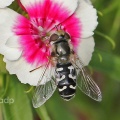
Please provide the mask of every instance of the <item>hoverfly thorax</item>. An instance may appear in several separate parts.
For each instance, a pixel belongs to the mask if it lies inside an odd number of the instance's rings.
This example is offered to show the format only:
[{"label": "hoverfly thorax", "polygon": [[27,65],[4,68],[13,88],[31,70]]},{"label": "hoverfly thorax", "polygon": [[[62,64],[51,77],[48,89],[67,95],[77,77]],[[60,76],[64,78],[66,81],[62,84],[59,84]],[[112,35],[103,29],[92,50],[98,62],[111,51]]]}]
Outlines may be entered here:
[{"label": "hoverfly thorax", "polygon": [[51,35],[50,40],[53,44],[54,48],[53,52],[54,54],[58,59],[57,58],[58,61],[57,62],[61,64],[63,63],[64,64],[68,62],[69,61],[69,57],[71,52],[68,41],[70,40],[70,35],[68,33],[64,32],[62,30],[58,31],[58,32]]}]

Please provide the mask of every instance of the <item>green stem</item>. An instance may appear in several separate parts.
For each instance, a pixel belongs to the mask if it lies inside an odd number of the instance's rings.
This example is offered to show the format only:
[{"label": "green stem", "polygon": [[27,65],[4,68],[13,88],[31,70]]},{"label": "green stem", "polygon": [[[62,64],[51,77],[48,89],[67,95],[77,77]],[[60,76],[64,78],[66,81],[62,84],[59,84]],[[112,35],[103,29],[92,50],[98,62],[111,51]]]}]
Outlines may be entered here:
[{"label": "green stem", "polygon": [[[41,120],[51,120],[49,116],[46,108],[45,105],[40,106],[39,108],[35,108],[35,110],[37,113],[37,114]],[[30,98],[31,100],[34,93],[34,91],[32,91],[28,94]]]},{"label": "green stem", "polygon": [[45,106],[43,104],[41,107],[36,109],[36,111],[38,115],[41,119],[42,120],[51,120],[49,116]]},{"label": "green stem", "polygon": [[116,45],[113,39],[106,35],[98,31],[95,32],[95,33],[100,36],[104,38],[110,42],[112,46],[113,49],[115,49]]},{"label": "green stem", "polygon": [[99,52],[98,55],[98,56],[100,60],[101,63],[103,59],[102,60],[102,56]]},{"label": "green stem", "polygon": [[9,79],[8,75],[4,74],[3,77],[3,81],[6,81],[4,93],[2,94],[0,98],[3,98],[6,94],[8,89],[9,83]]},{"label": "green stem", "polygon": [[25,92],[25,93],[29,93],[33,90],[34,86],[32,86],[26,91]]}]

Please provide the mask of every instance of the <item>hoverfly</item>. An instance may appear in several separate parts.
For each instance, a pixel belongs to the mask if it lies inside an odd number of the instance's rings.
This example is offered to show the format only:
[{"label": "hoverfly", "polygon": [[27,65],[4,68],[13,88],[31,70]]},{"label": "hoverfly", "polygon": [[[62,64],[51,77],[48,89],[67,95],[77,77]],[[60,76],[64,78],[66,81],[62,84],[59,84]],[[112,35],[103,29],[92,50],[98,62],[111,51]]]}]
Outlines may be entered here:
[{"label": "hoverfly", "polygon": [[[82,61],[78,57],[71,46],[70,41],[70,35],[66,32],[62,30],[61,30],[54,33],[52,34],[49,39],[52,47],[51,54],[51,58],[47,64],[46,65],[42,75],[38,84],[35,90],[35,94],[34,92],[32,103],[33,101],[33,106],[36,108],[40,106],[46,102],[53,94],[56,89],[57,88],[60,95],[64,100],[68,101],[74,97],[75,96],[76,88],[77,85],[83,93],[84,93],[93,99],[97,101],[101,101],[102,99],[101,91],[100,90],[96,83],[95,83],[91,77],[87,72]],[[51,69],[48,75],[47,70],[51,61],[53,62],[54,69]],[[46,84],[41,85],[40,82],[42,79],[46,79],[48,82],[44,83]],[[81,77],[80,78],[80,79],[77,78]]]}]

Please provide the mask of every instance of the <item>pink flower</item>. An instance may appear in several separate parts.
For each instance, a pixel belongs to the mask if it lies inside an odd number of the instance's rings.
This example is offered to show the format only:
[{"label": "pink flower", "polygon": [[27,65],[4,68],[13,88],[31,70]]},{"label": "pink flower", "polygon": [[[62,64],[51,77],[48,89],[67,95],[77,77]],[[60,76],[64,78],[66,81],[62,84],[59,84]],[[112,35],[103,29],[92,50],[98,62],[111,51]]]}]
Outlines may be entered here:
[{"label": "pink flower", "polygon": [[14,0],[0,0],[0,8],[5,8],[5,7],[10,5]]},{"label": "pink flower", "polygon": [[[61,27],[63,30],[70,34],[71,38],[71,44],[72,44],[75,51],[82,60],[86,66],[87,65],[88,65],[92,55],[93,50],[94,52],[94,42],[93,37],[90,37],[94,34],[93,32],[97,25],[97,18],[96,11],[90,3],[89,0],[85,1],[86,0],[20,0],[22,6],[27,12],[29,17],[28,18],[19,14],[12,10],[8,8],[0,9],[0,53],[4,55],[4,60],[6,63],[6,67],[10,74],[16,74],[18,78],[21,82],[26,84],[27,83],[31,85],[37,85],[38,82],[44,68],[45,63],[46,64],[50,55],[50,47],[51,46],[47,45],[49,41],[49,36],[56,32],[56,30],[55,26]],[[35,71],[30,73],[29,71],[40,66],[44,66],[36,70]],[[42,85],[44,82],[44,78],[41,82]]]}]

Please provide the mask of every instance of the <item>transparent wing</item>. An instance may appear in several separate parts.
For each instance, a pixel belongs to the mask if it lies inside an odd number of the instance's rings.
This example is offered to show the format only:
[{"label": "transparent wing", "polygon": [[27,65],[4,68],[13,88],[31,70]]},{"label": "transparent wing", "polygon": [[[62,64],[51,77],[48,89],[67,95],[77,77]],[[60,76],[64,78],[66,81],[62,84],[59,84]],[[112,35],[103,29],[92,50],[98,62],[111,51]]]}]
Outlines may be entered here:
[{"label": "transparent wing", "polygon": [[81,91],[93,99],[97,101],[101,101],[102,99],[101,91],[100,90],[96,83],[94,82],[92,78],[88,73],[84,66],[84,65],[80,59],[78,57],[75,63],[74,61],[73,64],[76,68],[78,77],[77,84],[77,85]]},{"label": "transparent wing", "polygon": [[[48,68],[48,67],[46,64],[46,68],[45,68],[41,77],[40,81],[39,81],[34,93],[32,101],[33,105],[35,108],[39,107],[47,101],[53,94],[56,89],[55,74],[55,68]],[[42,85],[40,84],[43,79],[47,81],[48,82],[46,82],[43,84]]]}]

